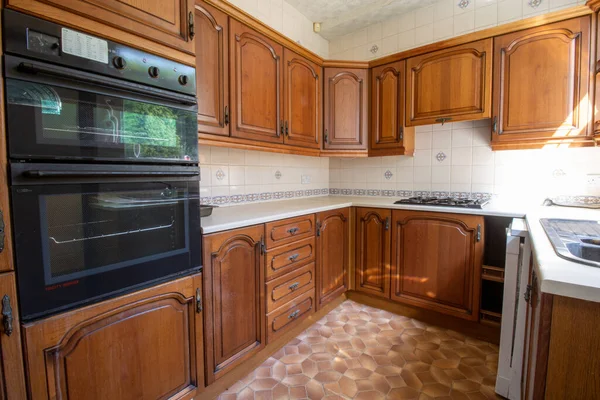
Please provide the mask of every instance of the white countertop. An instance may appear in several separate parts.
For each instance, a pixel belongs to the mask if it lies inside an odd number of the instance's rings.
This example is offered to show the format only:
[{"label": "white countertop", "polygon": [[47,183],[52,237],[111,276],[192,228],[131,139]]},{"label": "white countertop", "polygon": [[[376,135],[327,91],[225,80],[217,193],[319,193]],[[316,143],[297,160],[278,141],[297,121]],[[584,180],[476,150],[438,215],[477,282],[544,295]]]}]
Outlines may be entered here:
[{"label": "white countertop", "polygon": [[594,210],[559,207],[538,207],[527,212],[526,219],[532,244],[535,268],[542,292],[596,302],[600,302],[600,268],[569,261],[558,256],[555,251],[539,220],[543,218],[558,218],[569,219],[600,220],[600,210]]},{"label": "white countertop", "polygon": [[494,199],[482,209],[474,209],[428,206],[398,205],[393,204],[396,198],[336,196],[323,196],[303,199],[285,200],[216,208],[210,217],[202,218],[201,222],[204,234],[214,233],[268,222],[303,215],[352,206],[427,211],[520,218],[526,218],[534,251],[536,271],[543,292],[597,302],[600,302],[600,269],[566,260],[558,257],[539,221],[540,218],[566,218],[600,220],[600,211],[559,207],[545,207],[503,202]]}]

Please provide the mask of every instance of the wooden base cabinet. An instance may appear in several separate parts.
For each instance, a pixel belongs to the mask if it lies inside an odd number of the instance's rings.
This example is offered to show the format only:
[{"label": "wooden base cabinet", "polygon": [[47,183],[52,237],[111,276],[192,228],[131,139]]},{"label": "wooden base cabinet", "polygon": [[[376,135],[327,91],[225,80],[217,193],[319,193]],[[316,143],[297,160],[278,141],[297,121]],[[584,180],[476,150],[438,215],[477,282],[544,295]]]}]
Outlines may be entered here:
[{"label": "wooden base cabinet", "polygon": [[204,386],[203,332],[202,317],[202,275],[198,274],[76,310],[23,325],[28,382],[30,399],[81,399],[94,400],[117,399],[192,399]]},{"label": "wooden base cabinet", "polygon": [[206,376],[207,383],[211,384],[228,372],[263,349],[266,343],[265,321],[264,272],[264,224],[204,236],[204,263],[205,324],[206,328],[205,342]]},{"label": "wooden base cabinet", "polygon": [[355,250],[356,254],[355,273],[356,290],[386,298],[390,298],[390,268],[391,246],[391,210],[387,209],[365,208],[356,208],[356,239]]},{"label": "wooden base cabinet", "polygon": [[317,214],[317,243],[316,284],[317,310],[329,302],[348,290],[349,228],[349,216],[350,210],[348,208],[322,212]]},{"label": "wooden base cabinet", "polygon": [[479,316],[480,280],[483,257],[484,219],[480,216],[456,214],[394,210],[392,214],[392,278],[391,299],[470,320],[478,320]]}]

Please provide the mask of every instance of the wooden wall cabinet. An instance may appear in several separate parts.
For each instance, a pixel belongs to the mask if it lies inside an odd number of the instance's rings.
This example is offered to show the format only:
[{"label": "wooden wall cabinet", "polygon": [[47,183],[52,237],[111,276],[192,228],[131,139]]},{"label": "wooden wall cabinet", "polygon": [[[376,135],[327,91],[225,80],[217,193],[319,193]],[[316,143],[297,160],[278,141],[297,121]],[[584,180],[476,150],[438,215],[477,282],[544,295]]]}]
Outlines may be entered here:
[{"label": "wooden wall cabinet", "polygon": [[228,372],[263,349],[266,343],[266,333],[264,287],[264,225],[259,225],[205,236],[203,244],[204,256],[205,342],[206,376],[207,384],[211,384]]},{"label": "wooden wall cabinet", "polygon": [[383,156],[396,155],[412,155],[414,151],[414,129],[404,127],[405,99],[405,60],[376,67],[371,70],[371,107],[370,111],[371,125],[369,144],[369,155],[379,155]]},{"label": "wooden wall cabinet", "polygon": [[534,145],[542,146],[555,140],[570,139],[576,143],[585,140],[592,131],[589,126],[590,110],[590,82],[589,78],[591,21],[590,15],[578,18],[516,32],[497,37],[494,41],[494,77],[492,145],[493,149],[516,148]]},{"label": "wooden wall cabinet", "polygon": [[480,216],[442,213],[393,210],[392,215],[392,256],[391,299],[470,320],[478,320],[479,316],[480,280],[483,257],[484,219]]},{"label": "wooden wall cabinet", "polygon": [[202,276],[198,274],[55,316],[23,326],[29,389],[31,400],[68,398],[96,400],[134,398],[154,399],[159,398],[192,398],[204,387],[204,363],[202,313]]},{"label": "wooden wall cabinet", "polygon": [[195,6],[196,24],[196,79],[198,110],[198,132],[225,136],[230,136],[229,71],[229,16],[204,2],[197,1]]},{"label": "wooden wall cabinet", "polygon": [[368,120],[368,71],[363,69],[324,68],[324,133],[323,150],[367,150]]},{"label": "wooden wall cabinet", "polygon": [[[194,28],[189,26],[194,24],[194,0],[147,0],[143,1],[129,0],[10,0],[6,2],[7,7],[39,15],[48,19],[61,21],[67,17],[69,25],[79,25],[84,30],[97,28],[80,17],[84,17],[103,26],[114,28],[190,54],[194,54],[195,50],[193,39],[191,32]],[[132,41],[130,37],[120,37],[114,38],[125,43]],[[71,18],[66,12],[79,16]]]},{"label": "wooden wall cabinet", "polygon": [[489,118],[491,112],[492,38],[412,57],[407,60],[406,115],[406,126],[426,125],[454,121],[472,120]]},{"label": "wooden wall cabinet", "polygon": [[390,268],[391,246],[391,210],[387,209],[367,208],[356,208],[356,240],[355,249],[356,255],[355,268],[356,290],[386,298],[390,298]]},{"label": "wooden wall cabinet", "polygon": [[317,237],[316,283],[317,310],[326,304],[348,290],[349,229],[349,209],[346,208],[316,213]]}]

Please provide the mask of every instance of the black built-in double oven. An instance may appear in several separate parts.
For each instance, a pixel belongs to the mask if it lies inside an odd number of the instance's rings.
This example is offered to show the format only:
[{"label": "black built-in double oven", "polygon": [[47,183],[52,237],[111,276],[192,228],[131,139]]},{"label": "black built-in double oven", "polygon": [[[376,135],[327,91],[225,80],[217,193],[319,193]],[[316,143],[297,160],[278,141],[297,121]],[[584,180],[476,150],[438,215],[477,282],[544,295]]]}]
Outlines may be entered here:
[{"label": "black built-in double oven", "polygon": [[25,322],[198,271],[201,267],[201,235],[199,209],[199,176],[197,134],[197,112],[194,68],[13,11],[5,10],[3,16],[5,108],[10,166],[12,215],[21,316]]}]

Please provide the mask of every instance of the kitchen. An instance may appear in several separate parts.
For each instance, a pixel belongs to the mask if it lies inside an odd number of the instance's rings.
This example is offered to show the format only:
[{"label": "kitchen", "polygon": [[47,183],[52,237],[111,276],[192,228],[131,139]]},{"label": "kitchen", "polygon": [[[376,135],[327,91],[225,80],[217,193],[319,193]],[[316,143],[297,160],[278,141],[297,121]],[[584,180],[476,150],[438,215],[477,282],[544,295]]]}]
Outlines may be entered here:
[{"label": "kitchen", "polygon": [[599,2],[540,0],[368,0],[353,2],[282,0],[57,1],[7,0],[2,6],[2,163],[0,208],[2,212],[0,366],[2,399],[82,398],[91,399],[400,398],[600,398],[600,376],[600,278],[597,222],[600,176],[596,145],[600,133],[597,76]]}]

